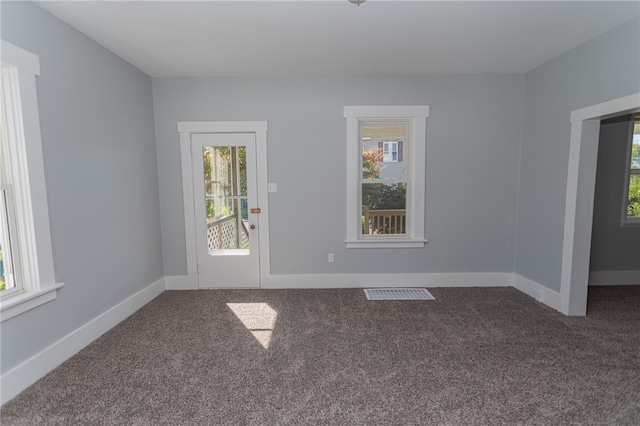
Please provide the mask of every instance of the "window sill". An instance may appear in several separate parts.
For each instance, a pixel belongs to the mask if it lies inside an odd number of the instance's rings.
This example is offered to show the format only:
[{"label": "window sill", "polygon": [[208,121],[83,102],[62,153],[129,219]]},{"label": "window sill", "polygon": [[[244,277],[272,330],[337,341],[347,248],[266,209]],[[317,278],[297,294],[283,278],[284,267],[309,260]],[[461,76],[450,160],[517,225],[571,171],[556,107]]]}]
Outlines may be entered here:
[{"label": "window sill", "polygon": [[636,219],[628,219],[624,220],[621,224],[621,227],[640,227],[640,218]]},{"label": "window sill", "polygon": [[346,248],[424,248],[425,244],[429,241],[425,239],[388,239],[374,240],[370,239],[368,240],[345,240]]},{"label": "window sill", "polygon": [[62,287],[65,283],[56,283],[55,285],[33,292],[27,292],[16,295],[5,300],[0,301],[0,322],[7,320],[43,304],[55,299],[57,296],[57,290]]}]

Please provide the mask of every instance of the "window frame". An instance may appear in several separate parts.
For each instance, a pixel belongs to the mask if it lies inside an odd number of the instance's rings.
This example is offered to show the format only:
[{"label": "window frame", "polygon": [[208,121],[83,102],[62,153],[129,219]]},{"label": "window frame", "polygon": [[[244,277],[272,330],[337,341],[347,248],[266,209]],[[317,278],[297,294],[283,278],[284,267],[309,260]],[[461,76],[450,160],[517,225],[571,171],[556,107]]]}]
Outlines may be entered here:
[{"label": "window frame", "polygon": [[[346,122],[346,156],[347,166],[346,199],[346,236],[345,243],[347,248],[423,248],[427,241],[424,236],[425,219],[426,135],[426,122],[429,112],[429,105],[408,105],[404,106],[344,106],[344,115]],[[407,192],[406,219],[407,233],[399,235],[388,234],[371,236],[360,234],[362,209],[359,184],[362,171],[362,157],[360,139],[360,123],[368,121],[405,121],[409,123],[408,137],[404,149],[407,166]]]},{"label": "window frame", "polygon": [[4,84],[4,99],[0,100],[7,103],[7,129],[9,138],[11,161],[11,184],[17,240],[19,246],[22,281],[22,291],[0,295],[0,321],[5,321],[56,298],[57,290],[64,284],[55,282],[50,226],[48,212],[37,96],[36,77],[40,75],[39,57],[1,39],[0,64],[2,69]]},{"label": "window frame", "polygon": [[630,122],[630,135],[627,141],[627,151],[625,163],[625,173],[624,190],[622,200],[622,210],[621,225],[624,227],[633,226],[631,227],[640,226],[640,216],[628,216],[627,213],[629,196],[631,175],[640,175],[640,168],[631,168],[631,159],[633,144],[635,125],[637,121],[640,125],[640,114],[632,114]]}]

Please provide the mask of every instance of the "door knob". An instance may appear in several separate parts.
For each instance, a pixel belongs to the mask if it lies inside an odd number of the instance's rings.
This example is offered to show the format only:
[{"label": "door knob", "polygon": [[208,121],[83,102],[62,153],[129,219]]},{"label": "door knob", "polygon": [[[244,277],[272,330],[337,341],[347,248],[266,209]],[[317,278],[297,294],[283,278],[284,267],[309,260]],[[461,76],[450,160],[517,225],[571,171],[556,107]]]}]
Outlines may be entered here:
[{"label": "door knob", "polygon": [[251,230],[254,230],[256,226],[253,224],[251,224],[250,227]]}]

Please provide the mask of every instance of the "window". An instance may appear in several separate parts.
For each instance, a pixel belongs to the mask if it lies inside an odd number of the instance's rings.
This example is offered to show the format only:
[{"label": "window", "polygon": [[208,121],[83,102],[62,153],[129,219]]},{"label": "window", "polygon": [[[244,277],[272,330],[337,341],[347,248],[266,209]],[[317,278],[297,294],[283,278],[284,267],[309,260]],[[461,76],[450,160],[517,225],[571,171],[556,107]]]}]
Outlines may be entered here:
[{"label": "window", "polygon": [[424,214],[426,121],[429,111],[429,106],[348,106],[343,110],[347,121],[347,234],[346,243],[348,248],[413,247],[424,247]]},{"label": "window", "polygon": [[55,284],[43,165],[35,78],[39,73],[39,61],[38,57],[2,40],[1,53],[0,95],[0,316],[3,321],[56,298],[56,289],[63,285]]},{"label": "window", "polygon": [[640,113],[634,116],[632,137],[630,139],[627,164],[628,170],[626,182],[623,223],[630,224],[640,224]]},{"label": "window", "polygon": [[382,162],[395,162],[402,161],[402,152],[403,140],[397,141],[389,141],[379,142],[379,147],[382,147],[383,155]]}]

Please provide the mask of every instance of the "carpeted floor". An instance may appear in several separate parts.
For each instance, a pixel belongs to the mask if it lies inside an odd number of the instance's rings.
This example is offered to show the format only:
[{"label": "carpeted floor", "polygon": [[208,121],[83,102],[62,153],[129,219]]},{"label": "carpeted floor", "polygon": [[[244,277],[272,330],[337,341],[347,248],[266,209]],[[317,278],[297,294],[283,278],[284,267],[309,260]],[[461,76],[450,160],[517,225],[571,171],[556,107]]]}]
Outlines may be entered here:
[{"label": "carpeted floor", "polygon": [[588,317],[567,318],[512,288],[452,289],[430,289],[436,301],[367,301],[360,290],[167,291],[4,406],[0,412],[3,425],[85,425],[89,424],[152,425],[317,425],[492,425],[496,424],[575,425],[640,425],[640,287],[602,287],[590,289]]}]

